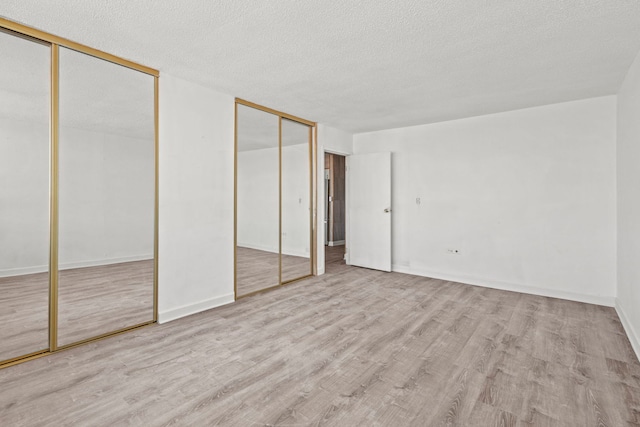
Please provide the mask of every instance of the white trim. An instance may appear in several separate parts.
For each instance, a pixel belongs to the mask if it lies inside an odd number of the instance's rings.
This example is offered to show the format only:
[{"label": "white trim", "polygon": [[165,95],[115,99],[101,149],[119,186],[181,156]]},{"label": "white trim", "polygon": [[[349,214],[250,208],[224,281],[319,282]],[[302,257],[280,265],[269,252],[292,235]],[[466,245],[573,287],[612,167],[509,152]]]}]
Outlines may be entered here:
[{"label": "white trim", "polygon": [[144,255],[139,255],[124,257],[114,258],[99,260],[80,261],[76,262],[64,263],[59,263],[58,270],[65,270],[70,269],[90,267],[107,265],[123,263],[129,262],[149,260],[153,260],[153,254],[146,254]]},{"label": "white trim", "polygon": [[38,265],[40,266],[35,266],[16,268],[8,269],[0,271],[0,278],[7,277],[19,276],[33,274],[48,272],[48,265]]},{"label": "white trim", "polygon": [[[346,156],[345,159],[345,247],[345,253],[344,258],[346,265],[351,265],[350,260],[350,245],[346,245],[346,241],[350,239],[350,220],[351,212],[350,214],[351,207],[350,203],[351,199],[350,190],[349,191],[350,183],[350,179],[349,164],[351,160],[351,156]],[[353,147],[353,140],[352,145]]]},{"label": "white trim", "polygon": [[[331,149],[327,149],[323,147],[323,149],[324,153],[327,153],[337,155],[344,157],[347,157],[353,155],[353,152],[344,152],[337,150]],[[324,165],[324,154],[322,160],[322,161]]]},{"label": "white trim", "polygon": [[[243,248],[252,249],[275,254],[278,254],[279,252],[277,248],[271,248],[264,246],[254,245],[252,244],[238,243],[237,246]],[[291,250],[286,250],[283,248],[282,254],[285,255],[295,256],[299,257],[308,258],[310,257],[308,251]]]},{"label": "white trim", "polygon": [[625,312],[620,303],[620,301],[617,297],[615,300],[615,309],[619,317],[624,329],[639,362],[640,360],[640,336],[634,328]]},{"label": "white trim", "polygon": [[615,297],[592,295],[564,291],[509,283],[477,278],[438,273],[395,264],[392,267],[392,271],[426,277],[466,284],[483,287],[548,297],[593,304],[611,307],[615,307]]},{"label": "white trim", "polygon": [[234,293],[229,294],[217,297],[207,300],[183,306],[166,311],[158,313],[158,323],[162,324],[171,321],[207,310],[234,302]]},{"label": "white trim", "polygon": [[340,240],[338,241],[330,241],[328,242],[328,246],[332,247],[335,246],[341,246],[345,245],[345,240]]},{"label": "white trim", "polygon": [[272,247],[260,245],[251,244],[240,242],[238,242],[236,246],[249,249],[252,249],[266,252],[278,254],[279,252],[278,247]]},{"label": "white trim", "polygon": [[[153,260],[153,254],[146,254],[144,255],[139,255],[124,257],[105,259],[73,262],[67,263],[60,263],[58,269],[60,270],[109,265],[130,262],[148,260]],[[9,277],[48,272],[49,268],[48,265],[43,265],[0,270],[0,277]]]}]

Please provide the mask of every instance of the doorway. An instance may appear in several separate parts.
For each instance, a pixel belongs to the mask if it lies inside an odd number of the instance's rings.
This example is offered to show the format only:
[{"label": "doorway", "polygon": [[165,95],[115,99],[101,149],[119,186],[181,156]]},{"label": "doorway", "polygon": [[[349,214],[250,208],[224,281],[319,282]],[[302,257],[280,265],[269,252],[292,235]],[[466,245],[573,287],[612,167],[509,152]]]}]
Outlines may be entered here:
[{"label": "doorway", "polygon": [[344,264],[346,233],[346,186],[345,182],[346,162],[346,157],[341,155],[330,153],[325,153],[324,165],[325,167],[324,181],[325,191],[325,216],[324,220],[325,228],[324,232],[325,236],[325,264],[326,268],[330,268],[330,266]]}]

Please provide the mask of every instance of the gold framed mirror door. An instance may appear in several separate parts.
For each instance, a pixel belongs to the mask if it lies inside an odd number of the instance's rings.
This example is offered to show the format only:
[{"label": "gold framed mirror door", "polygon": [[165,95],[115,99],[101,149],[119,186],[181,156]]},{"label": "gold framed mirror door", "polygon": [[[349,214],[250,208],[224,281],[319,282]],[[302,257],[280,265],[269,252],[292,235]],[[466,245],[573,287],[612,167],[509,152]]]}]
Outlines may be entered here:
[{"label": "gold framed mirror door", "polygon": [[49,131],[50,127],[50,69],[51,45],[10,32],[0,31],[0,50],[2,57],[0,64],[0,286],[0,362],[47,351],[49,347],[49,205],[50,171],[49,167],[50,145]]},{"label": "gold framed mirror door", "polygon": [[58,245],[58,289],[57,346],[66,346],[112,332],[151,322],[154,318],[154,220],[155,188],[154,86],[154,77],[62,46],[59,53]]},{"label": "gold framed mirror door", "polygon": [[235,258],[236,268],[236,293],[241,296],[280,286],[280,277],[279,202],[279,116],[241,104],[236,104],[236,125],[237,129],[236,148],[236,202],[235,206],[236,240]]},{"label": "gold framed mirror door", "polygon": [[158,143],[158,71],[35,29],[0,18],[0,174],[3,184],[0,191],[0,368],[155,322],[157,317]]},{"label": "gold framed mirror door", "polygon": [[235,184],[235,276],[234,289],[236,299],[280,286],[312,275],[314,262],[313,231],[314,208],[313,163],[313,143],[315,123],[245,101],[236,99]]},{"label": "gold framed mirror door", "polygon": [[281,282],[285,283],[307,277],[312,274],[311,250],[312,201],[311,169],[312,127],[290,119],[281,118],[280,170],[281,170],[280,196],[281,214]]}]

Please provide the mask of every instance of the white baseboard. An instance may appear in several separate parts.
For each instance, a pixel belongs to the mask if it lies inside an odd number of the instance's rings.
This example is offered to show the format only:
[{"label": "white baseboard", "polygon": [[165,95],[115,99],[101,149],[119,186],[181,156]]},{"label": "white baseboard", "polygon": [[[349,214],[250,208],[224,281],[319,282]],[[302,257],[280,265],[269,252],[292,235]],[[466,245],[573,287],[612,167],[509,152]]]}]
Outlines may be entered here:
[{"label": "white baseboard", "polygon": [[[143,255],[137,255],[125,257],[114,258],[95,260],[82,261],[66,263],[60,263],[58,267],[59,270],[65,270],[79,268],[91,267],[115,264],[153,259],[153,254],[147,254]],[[48,265],[40,265],[38,266],[33,266],[10,269],[2,270],[0,272],[0,277],[6,277],[19,276],[46,272],[50,271]]]},{"label": "white baseboard", "polygon": [[38,266],[34,266],[17,268],[7,269],[0,271],[0,278],[5,277],[9,277],[18,276],[48,272],[48,265],[40,265]]},{"label": "white baseboard", "polygon": [[[238,243],[237,246],[240,247],[257,250],[278,254],[279,252],[278,248],[275,248],[257,245],[251,244],[242,243]],[[298,257],[309,258],[309,253],[303,250],[288,250],[283,247],[283,255],[297,256]]]},{"label": "white baseboard", "polygon": [[509,283],[456,275],[438,273],[395,264],[392,267],[392,271],[449,281],[477,286],[541,296],[562,299],[611,307],[615,307],[615,297],[600,296],[563,291]]},{"label": "white baseboard", "polygon": [[620,319],[624,329],[626,333],[638,359],[640,362],[640,336],[635,329],[629,320],[627,315],[622,307],[618,298],[616,298],[615,304],[615,308],[618,315]]},{"label": "white baseboard", "polygon": [[332,247],[335,246],[341,246],[345,245],[345,240],[340,240],[338,241],[330,241],[328,242],[328,246]]},{"label": "white baseboard", "polygon": [[283,248],[283,255],[286,255],[299,257],[306,258],[310,258],[310,254],[307,252],[303,250],[304,251],[285,251]]},{"label": "white baseboard", "polygon": [[158,323],[162,324],[171,321],[207,310],[234,302],[234,293],[229,294],[192,304],[187,305],[158,313]]},{"label": "white baseboard", "polygon": [[246,243],[238,242],[237,245],[239,247],[250,249],[258,250],[277,254],[279,251],[278,247],[272,247],[260,245]]},{"label": "white baseboard", "polygon": [[94,260],[82,261],[66,263],[60,263],[58,269],[61,270],[90,267],[108,265],[115,264],[138,261],[151,260],[154,258],[153,254],[146,254],[142,255],[138,255],[123,257],[113,258],[98,260]]}]

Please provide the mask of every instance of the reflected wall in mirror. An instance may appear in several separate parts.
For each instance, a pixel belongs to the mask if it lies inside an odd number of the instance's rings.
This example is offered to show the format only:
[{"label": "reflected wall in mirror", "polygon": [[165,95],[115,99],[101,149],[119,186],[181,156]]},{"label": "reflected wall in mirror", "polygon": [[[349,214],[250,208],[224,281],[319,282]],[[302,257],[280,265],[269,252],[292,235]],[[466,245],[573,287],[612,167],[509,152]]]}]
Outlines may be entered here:
[{"label": "reflected wall in mirror", "polygon": [[282,125],[281,172],[282,176],[281,195],[282,239],[282,282],[286,282],[304,277],[311,274],[311,206],[310,167],[311,127],[304,124],[282,118]]},{"label": "reflected wall in mirror", "polygon": [[270,113],[243,105],[237,103],[237,136],[236,171],[237,177],[236,198],[236,295],[241,296],[280,285],[279,243],[279,117]]},{"label": "reflected wall in mirror", "polygon": [[0,30],[0,139],[0,362],[48,349],[49,299],[49,139],[49,94],[50,46],[8,33]]},{"label": "reflected wall in mirror", "polygon": [[60,90],[59,110],[60,118],[59,138],[58,345],[63,346],[154,320],[154,239],[155,169],[154,77],[116,64],[65,48],[60,48],[59,86]]}]

